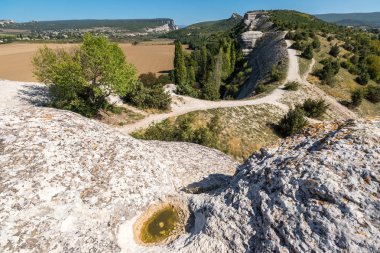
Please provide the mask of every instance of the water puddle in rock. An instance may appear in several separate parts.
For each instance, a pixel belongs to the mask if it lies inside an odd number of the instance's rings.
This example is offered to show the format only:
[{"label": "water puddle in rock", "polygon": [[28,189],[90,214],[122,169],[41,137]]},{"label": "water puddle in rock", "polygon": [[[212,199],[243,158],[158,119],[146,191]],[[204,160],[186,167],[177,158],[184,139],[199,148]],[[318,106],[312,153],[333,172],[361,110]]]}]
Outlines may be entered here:
[{"label": "water puddle in rock", "polygon": [[140,235],[140,239],[143,243],[147,243],[149,244],[154,243],[158,243],[163,241],[172,235],[173,232],[175,231],[180,220],[178,212],[174,207],[169,206],[160,210],[152,215],[143,225],[141,229]]}]

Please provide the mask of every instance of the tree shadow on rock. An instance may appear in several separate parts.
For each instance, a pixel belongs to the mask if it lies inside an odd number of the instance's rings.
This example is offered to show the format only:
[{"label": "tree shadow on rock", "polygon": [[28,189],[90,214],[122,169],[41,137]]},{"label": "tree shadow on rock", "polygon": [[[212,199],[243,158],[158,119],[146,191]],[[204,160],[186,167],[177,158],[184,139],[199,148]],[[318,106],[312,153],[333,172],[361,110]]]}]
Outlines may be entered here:
[{"label": "tree shadow on rock", "polygon": [[29,85],[25,86],[20,90],[18,92],[18,97],[23,101],[25,101],[30,104],[36,106],[46,106],[50,99],[49,93],[47,87],[33,84],[34,85]]}]

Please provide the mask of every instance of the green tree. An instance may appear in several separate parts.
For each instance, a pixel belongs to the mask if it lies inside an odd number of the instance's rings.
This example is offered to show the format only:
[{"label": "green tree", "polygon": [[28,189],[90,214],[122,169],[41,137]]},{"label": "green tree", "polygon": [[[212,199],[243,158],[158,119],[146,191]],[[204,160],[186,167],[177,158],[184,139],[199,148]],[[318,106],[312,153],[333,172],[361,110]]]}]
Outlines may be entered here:
[{"label": "green tree", "polygon": [[69,53],[62,50],[56,52],[46,47],[39,49],[37,55],[33,58],[34,72],[39,81],[45,83],[48,87],[52,98],[51,105],[57,108],[71,110],[80,114],[91,117],[97,114],[100,108],[104,108],[107,104],[106,98],[113,93],[122,96],[128,91],[133,90],[138,79],[136,69],[133,65],[127,64],[124,54],[117,44],[111,43],[104,37],[96,37],[90,34],[85,34],[83,44],[73,52]]},{"label": "green tree", "polygon": [[338,45],[336,43],[335,45],[331,47],[331,49],[329,53],[331,56],[336,57],[339,55],[340,51],[340,49]]},{"label": "green tree", "polygon": [[200,70],[200,76],[199,80],[202,82],[204,82],[209,77],[207,76],[208,70],[208,56],[207,49],[205,45],[203,45],[201,49],[201,53]]},{"label": "green tree", "polygon": [[175,42],[175,49],[174,68],[174,80],[180,90],[182,89],[182,90],[185,88],[183,87],[187,85],[187,72],[185,62],[185,58],[181,43],[178,41]]},{"label": "green tree", "polygon": [[222,82],[222,64],[223,58],[222,51],[220,51],[215,60],[215,64],[214,64],[212,72],[211,72],[207,81],[203,89],[203,98],[205,99],[212,100],[216,100],[220,98],[220,94],[219,92]]},{"label": "green tree", "polygon": [[196,82],[196,76],[195,71],[193,66],[190,66],[188,69],[188,82],[191,86],[192,85]]}]

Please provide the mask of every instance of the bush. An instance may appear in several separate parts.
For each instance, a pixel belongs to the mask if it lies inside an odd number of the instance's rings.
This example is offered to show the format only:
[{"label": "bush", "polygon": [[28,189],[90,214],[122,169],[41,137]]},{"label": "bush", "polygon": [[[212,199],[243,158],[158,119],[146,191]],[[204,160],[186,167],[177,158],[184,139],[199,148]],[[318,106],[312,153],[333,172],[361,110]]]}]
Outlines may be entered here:
[{"label": "bush", "polygon": [[303,42],[301,41],[295,41],[297,42],[293,43],[291,47],[296,50],[303,51],[305,50],[307,45]]},{"label": "bush", "polygon": [[368,84],[370,77],[368,73],[367,72],[363,72],[357,77],[356,77],[355,81],[359,84],[364,85]]},{"label": "bush", "polygon": [[316,36],[313,40],[312,45],[313,48],[315,49],[319,49],[321,45],[320,41]]},{"label": "bush", "polygon": [[144,73],[139,76],[139,80],[143,83],[145,87],[163,86],[172,82],[169,76],[167,75],[160,75],[158,78],[155,73],[149,72],[148,73]]},{"label": "bush", "polygon": [[173,83],[170,77],[168,76],[170,75],[160,75],[158,78],[158,83],[160,83],[162,85],[166,85],[172,83]]},{"label": "bush", "polygon": [[297,91],[299,88],[300,84],[297,82],[290,82],[286,84],[284,89],[290,91]]},{"label": "bush", "polygon": [[95,116],[101,108],[107,108],[107,97],[112,94],[123,96],[128,91],[132,90],[137,81],[137,72],[134,66],[126,63],[124,54],[120,48],[114,43],[110,43],[106,37],[96,37],[90,34],[85,34],[83,43],[80,48],[70,53],[61,50],[57,52],[45,47],[39,50],[33,60],[34,72],[40,82],[44,83],[48,86],[51,97],[51,105],[56,108],[70,110],[89,117]]},{"label": "bush", "polygon": [[171,101],[171,97],[169,93],[165,92],[163,86],[157,85],[150,87],[145,87],[143,83],[139,82],[134,90],[130,92],[127,92],[124,98],[125,101],[134,105],[140,108],[147,109],[152,109],[166,110],[170,109]]},{"label": "bush", "polygon": [[158,79],[155,73],[150,72],[148,73],[140,74],[139,79],[145,87],[153,87],[159,84],[158,81]]},{"label": "bush", "polygon": [[351,105],[354,107],[356,107],[360,106],[364,98],[364,93],[363,89],[357,88],[359,89],[354,90],[351,94]]},{"label": "bush", "polygon": [[221,149],[220,145],[219,136],[221,132],[220,123],[220,119],[218,115],[216,115],[211,119],[209,123],[204,126],[199,127],[195,127],[196,123],[196,119],[192,113],[178,117],[173,123],[169,120],[165,120],[161,122],[151,126],[143,132],[139,132],[132,134],[136,138],[150,140],[175,141],[180,142],[187,142],[194,143],[217,149]]},{"label": "bush", "polygon": [[319,70],[315,73],[324,83],[331,85],[334,83],[334,78],[339,72],[340,66],[338,62],[337,61],[325,60],[324,60],[320,63],[324,64],[324,65],[323,69]]},{"label": "bush", "polygon": [[301,56],[305,58],[310,60],[313,59],[313,48],[310,44],[309,46],[307,46],[305,50],[302,52]]},{"label": "bush", "polygon": [[340,51],[340,49],[338,45],[336,44],[333,46],[332,47],[329,53],[331,56],[336,57],[339,55]]},{"label": "bush", "polygon": [[380,101],[380,86],[378,85],[371,85],[369,86],[368,86],[365,92],[365,98],[373,103],[379,103]]},{"label": "bush", "polygon": [[303,103],[302,107],[301,107],[307,117],[315,118],[319,118],[320,117],[325,113],[329,106],[326,104],[324,100],[318,100],[308,99]]},{"label": "bush", "polygon": [[281,120],[278,126],[277,127],[278,131],[282,136],[287,137],[299,132],[301,130],[307,125],[307,121],[304,116],[304,112],[300,108],[296,108],[291,110],[281,119]]}]

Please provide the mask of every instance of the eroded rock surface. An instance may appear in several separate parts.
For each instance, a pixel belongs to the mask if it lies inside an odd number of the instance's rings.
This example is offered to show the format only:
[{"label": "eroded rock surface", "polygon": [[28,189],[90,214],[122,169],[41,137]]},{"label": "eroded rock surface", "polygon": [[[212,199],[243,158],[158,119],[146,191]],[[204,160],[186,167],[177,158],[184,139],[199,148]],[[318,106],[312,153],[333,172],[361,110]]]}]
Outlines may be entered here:
[{"label": "eroded rock surface", "polygon": [[[238,167],[236,174],[229,180],[219,174],[233,174],[236,163],[222,153],[195,145],[180,143],[142,142],[134,139],[96,121],[84,118],[74,113],[44,108],[26,107],[19,110],[0,110],[0,252],[201,252],[380,252],[380,123],[353,121],[315,125],[301,135],[284,140],[278,147],[252,155],[246,163]],[[149,246],[139,245],[134,238],[133,225],[150,204],[173,198],[187,203],[191,216],[186,232],[167,245]],[[199,180],[201,189],[195,194],[179,190]],[[218,182],[227,183],[216,189]],[[214,185],[208,189],[207,179]]]},{"label": "eroded rock surface", "polygon": [[198,247],[200,253],[205,242],[212,252],[380,252],[380,122],[361,123],[349,121],[342,123],[333,123],[326,125],[317,125],[306,131],[305,135],[287,139],[278,147],[269,151],[264,150],[259,154],[255,154],[240,168],[228,187],[220,191],[214,196],[196,196],[191,199],[191,208],[199,224],[198,231],[188,239],[190,247]]},{"label": "eroded rock surface", "polygon": [[[0,110],[0,252],[120,252],[120,246],[118,241],[119,225],[141,213],[153,202],[175,195],[188,184],[204,180],[211,174],[221,173],[232,175],[236,168],[236,162],[220,152],[192,144],[180,143],[173,144],[154,142],[143,142],[136,140],[94,120],[90,120],[70,112],[44,108],[26,107],[19,110]],[[133,238],[132,232],[128,235]]]},{"label": "eroded rock surface", "polygon": [[242,51],[247,60],[249,66],[252,70],[250,78],[241,86],[237,97],[240,99],[253,96],[258,85],[269,81],[270,74],[273,66],[279,66],[282,68],[286,68],[286,59],[288,58],[286,41],[284,39],[285,33],[277,30],[273,27],[273,23],[269,21],[269,14],[265,12],[257,11],[246,13],[243,21],[244,25],[243,31],[240,37]]}]

